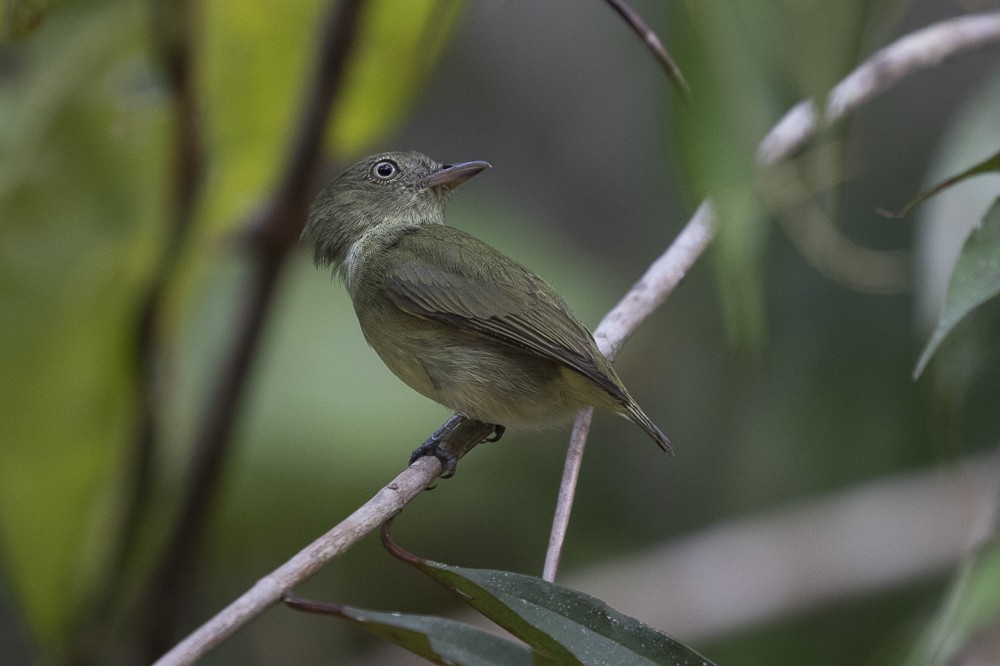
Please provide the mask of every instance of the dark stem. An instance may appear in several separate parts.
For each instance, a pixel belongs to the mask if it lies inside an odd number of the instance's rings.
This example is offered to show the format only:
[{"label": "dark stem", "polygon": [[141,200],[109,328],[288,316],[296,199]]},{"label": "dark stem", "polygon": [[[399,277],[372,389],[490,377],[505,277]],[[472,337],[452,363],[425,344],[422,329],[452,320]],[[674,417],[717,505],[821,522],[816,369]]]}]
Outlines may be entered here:
[{"label": "dark stem", "polygon": [[690,91],[684,76],[679,68],[656,34],[641,16],[637,13],[623,0],[605,0],[609,5],[620,15],[643,41],[660,63],[670,80],[680,93],[687,95]]},{"label": "dark stem", "polygon": [[285,261],[302,227],[314,181],[319,170],[323,133],[334,97],[339,88],[354,43],[362,4],[361,0],[345,0],[332,5],[322,31],[316,71],[307,93],[297,133],[282,177],[264,212],[243,226],[255,264],[230,353],[220,369],[218,379],[208,401],[194,441],[193,452],[179,514],[137,606],[142,614],[137,622],[135,659],[147,664],[169,647],[182,605],[195,584],[194,569],[213,501],[217,494],[220,476],[231,449],[230,437],[265,320]]},{"label": "dark stem", "polygon": [[153,18],[165,78],[173,95],[174,107],[174,152],[172,161],[173,189],[170,207],[171,223],[164,251],[153,274],[149,289],[139,310],[136,340],[137,392],[137,427],[133,443],[120,546],[116,559],[116,570],[123,570],[131,559],[138,532],[149,504],[153,460],[156,444],[160,381],[161,349],[159,335],[160,312],[171,277],[175,272],[190,230],[202,176],[203,150],[199,127],[191,45],[194,38],[195,16],[191,1],[180,0],[174,3],[164,1],[155,4]]},{"label": "dark stem", "polygon": [[148,517],[155,451],[157,443],[159,394],[162,382],[162,353],[160,335],[160,313],[170,281],[176,270],[189,235],[203,172],[203,143],[199,128],[192,47],[196,34],[195,12],[190,0],[160,0],[152,6],[152,34],[161,71],[173,100],[173,152],[171,162],[172,191],[167,204],[165,245],[151,273],[149,286],[139,306],[135,323],[134,352],[136,410],[134,432],[123,468],[121,509],[117,517],[117,534],[104,577],[95,591],[91,609],[82,620],[75,645],[71,648],[72,662],[101,662],[115,639],[115,630],[109,621],[121,596],[123,575],[133,564],[141,529]]}]

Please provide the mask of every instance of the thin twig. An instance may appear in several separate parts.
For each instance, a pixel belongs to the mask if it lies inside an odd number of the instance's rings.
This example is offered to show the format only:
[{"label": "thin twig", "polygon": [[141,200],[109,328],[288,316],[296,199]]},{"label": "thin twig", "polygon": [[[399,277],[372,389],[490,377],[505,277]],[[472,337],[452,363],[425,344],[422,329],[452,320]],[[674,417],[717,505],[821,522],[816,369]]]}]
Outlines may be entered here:
[{"label": "thin twig", "polygon": [[[280,601],[283,593],[306,580],[327,563],[393,516],[438,478],[442,471],[441,461],[426,455],[413,463],[363,505],[331,530],[302,550],[283,565],[258,581],[255,585],[191,634],[156,662],[156,666],[175,666],[193,663],[249,621]],[[478,443],[494,432],[494,425],[468,420],[458,426],[441,446],[460,459]]]},{"label": "thin twig", "polygon": [[[595,331],[594,337],[605,356],[612,361],[641,323],[647,319],[680,282],[708,246],[714,236],[716,226],[715,217],[710,201],[706,200],[668,248],[647,270],[636,284],[602,320]],[[573,427],[544,565],[543,578],[553,583],[557,573],[569,520],[584,449],[592,417],[592,408],[579,413]]]},{"label": "thin twig", "polygon": [[[1000,41],[1000,12],[971,15],[942,22],[905,36],[874,54],[834,88],[829,97],[826,122],[831,123],[917,70],[938,64],[947,58],[971,49]],[[586,439],[589,433],[590,414],[585,410],[578,416],[571,437],[545,561],[543,577],[551,582],[555,579],[567,528]],[[819,129],[814,106],[806,100],[793,107],[766,136],[758,147],[757,156],[759,166],[770,166],[791,154]],[[634,312],[627,302],[632,292],[603,320],[595,333],[595,338],[602,349],[612,359],[634,329],[648,314],[645,308],[655,308],[662,300],[636,303]],[[698,209],[712,218],[709,198]],[[623,322],[621,333],[613,321],[620,318]],[[695,260],[706,247],[701,248],[690,260]],[[711,234],[704,241],[706,246],[711,239]],[[697,212],[689,226],[699,217]],[[711,221],[707,229],[715,229]],[[658,262],[666,260],[666,253]]]},{"label": "thin twig", "polygon": [[686,80],[673,58],[666,49],[657,35],[643,18],[636,12],[623,0],[605,0],[609,5],[621,16],[642,40],[654,55],[677,90],[684,95],[690,94],[690,90]]},{"label": "thin twig", "polygon": [[[937,65],[949,58],[980,47],[1000,42],[1000,11],[967,15],[940,22],[909,34],[876,52],[836,86],[828,96],[824,118],[824,126],[831,125],[889,87],[896,84],[914,72]],[[757,153],[759,165],[765,166],[775,163],[791,154],[820,129],[813,101],[803,101],[792,108],[772,129],[760,144]]]},{"label": "thin twig", "polygon": [[182,597],[192,586],[195,557],[204,534],[209,510],[218,488],[218,481],[230,448],[230,436],[263,325],[287,256],[304,221],[309,196],[320,162],[323,133],[335,93],[339,89],[354,42],[363,2],[351,0],[331,5],[320,43],[317,71],[306,93],[303,115],[284,177],[263,213],[248,225],[252,230],[247,236],[258,262],[244,298],[243,310],[230,354],[220,368],[218,381],[208,402],[195,441],[187,485],[175,525],[139,604],[139,651],[151,658],[169,646],[171,633]]}]

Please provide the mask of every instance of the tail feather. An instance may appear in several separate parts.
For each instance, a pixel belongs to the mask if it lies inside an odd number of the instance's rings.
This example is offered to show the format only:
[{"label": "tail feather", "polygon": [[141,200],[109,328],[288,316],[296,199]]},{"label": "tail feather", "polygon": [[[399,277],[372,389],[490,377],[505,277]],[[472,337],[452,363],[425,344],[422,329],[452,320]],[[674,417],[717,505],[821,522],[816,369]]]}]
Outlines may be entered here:
[{"label": "tail feather", "polygon": [[662,450],[672,455],[674,455],[670,442],[666,435],[657,427],[634,401],[630,401],[624,405],[626,415],[625,416],[645,431],[657,444]]}]

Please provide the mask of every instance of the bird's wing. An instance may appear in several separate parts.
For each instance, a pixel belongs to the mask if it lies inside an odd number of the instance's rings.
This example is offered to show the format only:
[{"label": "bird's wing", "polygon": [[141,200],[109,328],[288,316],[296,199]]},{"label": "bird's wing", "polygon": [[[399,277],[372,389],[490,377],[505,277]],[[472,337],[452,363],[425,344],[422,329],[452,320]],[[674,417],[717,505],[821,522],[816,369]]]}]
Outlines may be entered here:
[{"label": "bird's wing", "polygon": [[589,331],[573,317],[559,295],[539,277],[491,247],[460,230],[442,225],[424,225],[400,237],[389,250],[393,255],[384,279],[387,292],[394,303],[407,313],[447,323],[460,329],[471,331],[563,364],[589,378],[618,399],[627,399],[622,389],[613,379],[613,372],[597,348]]}]

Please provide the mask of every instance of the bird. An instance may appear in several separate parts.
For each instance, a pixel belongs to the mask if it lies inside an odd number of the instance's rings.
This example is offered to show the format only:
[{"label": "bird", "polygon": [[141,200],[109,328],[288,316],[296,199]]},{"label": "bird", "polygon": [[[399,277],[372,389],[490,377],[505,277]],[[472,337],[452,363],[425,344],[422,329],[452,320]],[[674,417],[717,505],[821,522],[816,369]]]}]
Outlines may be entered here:
[{"label": "bird", "polygon": [[[456,187],[492,165],[483,161],[442,164],[418,152],[381,152],[358,161],[329,183],[312,202],[300,240],[313,247],[316,266],[331,269],[345,284],[365,340],[394,374],[415,391],[455,411],[457,419],[473,419],[494,425],[497,439],[507,426],[541,428],[568,421],[579,409],[592,406],[626,418],[643,430],[662,450],[673,454],[667,437],[636,403],[587,328],[579,322],[561,296],[537,274],[474,236],[445,222],[445,204]],[[432,439],[412,453],[411,462],[425,454],[439,457],[447,477],[454,473],[456,460]]]}]

